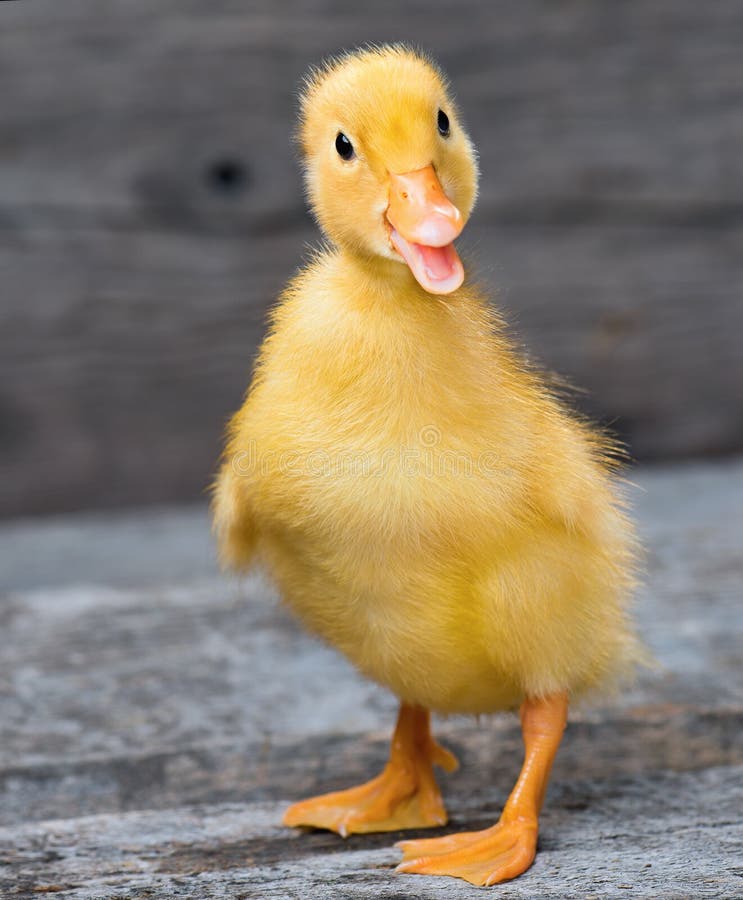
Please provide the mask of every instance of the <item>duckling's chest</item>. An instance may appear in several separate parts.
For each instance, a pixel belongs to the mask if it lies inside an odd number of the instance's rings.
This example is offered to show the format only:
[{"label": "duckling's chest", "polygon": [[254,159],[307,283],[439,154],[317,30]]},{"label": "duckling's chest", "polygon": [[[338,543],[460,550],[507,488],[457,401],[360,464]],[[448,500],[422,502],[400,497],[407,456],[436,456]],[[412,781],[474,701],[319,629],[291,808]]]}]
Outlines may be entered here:
[{"label": "duckling's chest", "polygon": [[[507,475],[507,461],[496,450],[500,413],[486,318],[478,317],[478,306],[448,306],[427,296],[391,303],[356,303],[335,289],[330,296],[307,292],[295,302],[264,349],[260,378],[251,392],[246,411],[246,479],[257,521],[264,534],[281,534],[327,571],[374,570],[383,558],[396,554],[414,568],[423,556],[413,548],[429,547],[456,531],[462,538],[499,506],[514,480],[499,475],[499,465]],[[346,553],[343,567],[336,554]]]},{"label": "duckling's chest", "polygon": [[473,504],[479,506],[495,485],[491,463],[493,411],[477,395],[452,357],[447,379],[441,359],[410,359],[406,365],[380,355],[361,354],[354,360],[345,347],[343,359],[311,371],[282,374],[274,383],[264,382],[251,414],[250,480],[258,514],[268,527],[284,527],[317,542],[324,534],[328,540],[372,544],[418,541]]}]

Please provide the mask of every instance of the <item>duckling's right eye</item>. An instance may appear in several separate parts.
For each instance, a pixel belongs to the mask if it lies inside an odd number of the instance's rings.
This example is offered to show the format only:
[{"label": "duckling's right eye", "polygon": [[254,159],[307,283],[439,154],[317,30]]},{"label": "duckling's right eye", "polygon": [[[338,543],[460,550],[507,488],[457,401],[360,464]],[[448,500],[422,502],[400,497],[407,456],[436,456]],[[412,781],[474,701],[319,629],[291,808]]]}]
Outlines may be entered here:
[{"label": "duckling's right eye", "polygon": [[438,131],[442,137],[449,137],[450,133],[450,122],[446,113],[441,109],[439,109],[437,119]]},{"label": "duckling's right eye", "polygon": [[354,154],[354,149],[352,144],[345,134],[339,132],[336,138],[335,143],[336,150],[341,158],[347,161],[353,158]]}]

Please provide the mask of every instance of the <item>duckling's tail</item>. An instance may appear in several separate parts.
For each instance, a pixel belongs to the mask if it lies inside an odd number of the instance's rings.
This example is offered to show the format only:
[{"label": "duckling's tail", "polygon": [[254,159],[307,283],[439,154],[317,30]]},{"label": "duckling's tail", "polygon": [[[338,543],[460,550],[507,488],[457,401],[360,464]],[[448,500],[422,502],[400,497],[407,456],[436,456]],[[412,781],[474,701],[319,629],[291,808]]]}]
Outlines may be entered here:
[{"label": "duckling's tail", "polygon": [[257,534],[250,504],[239,478],[227,461],[222,467],[214,483],[211,509],[213,528],[217,541],[220,564],[225,568],[243,571],[249,568],[254,558],[257,540]]}]

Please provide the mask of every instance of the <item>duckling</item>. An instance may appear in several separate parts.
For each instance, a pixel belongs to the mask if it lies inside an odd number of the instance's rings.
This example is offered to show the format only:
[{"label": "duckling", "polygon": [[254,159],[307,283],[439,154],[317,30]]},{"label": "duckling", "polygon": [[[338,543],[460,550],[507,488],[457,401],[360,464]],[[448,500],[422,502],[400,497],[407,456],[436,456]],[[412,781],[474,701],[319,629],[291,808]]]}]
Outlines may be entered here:
[{"label": "duckling", "polygon": [[514,878],[531,866],[537,848],[538,818],[571,700],[610,682],[638,657],[628,610],[636,543],[614,475],[614,453],[607,439],[564,406],[537,371],[525,363],[482,290],[468,280],[454,244],[472,213],[479,181],[475,153],[443,74],[428,56],[402,45],[365,48],[332,60],[309,75],[302,94],[299,133],[308,198],[327,243],[287,286],[273,312],[245,403],[230,423],[223,463],[214,485],[213,516],[222,562],[239,570],[260,562],[269,572],[286,602],[309,630],[342,652],[362,673],[392,691],[401,700],[388,763],[380,775],[363,785],[294,803],[284,815],[284,824],[358,833],[442,826],[447,816],[433,769],[454,770],[458,761],[431,736],[430,712],[480,714],[519,709],[525,749],[522,770],[496,824],[482,831],[401,842],[400,872],[456,876],[479,886]]}]

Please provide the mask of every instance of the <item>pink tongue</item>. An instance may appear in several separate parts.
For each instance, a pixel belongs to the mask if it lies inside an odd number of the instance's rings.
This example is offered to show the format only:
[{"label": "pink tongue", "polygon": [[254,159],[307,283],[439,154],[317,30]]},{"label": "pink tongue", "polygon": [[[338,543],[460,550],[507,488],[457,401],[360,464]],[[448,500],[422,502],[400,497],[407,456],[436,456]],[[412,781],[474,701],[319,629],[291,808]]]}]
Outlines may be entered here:
[{"label": "pink tongue", "polygon": [[395,248],[405,260],[419,284],[428,292],[436,294],[447,294],[458,288],[462,283],[464,276],[463,267],[453,243],[440,247],[434,247],[408,242],[393,228],[390,237]]},{"label": "pink tongue", "polygon": [[429,273],[434,279],[439,280],[446,278],[452,275],[455,261],[457,257],[453,244],[442,247],[433,247],[417,244],[416,246],[421,255],[423,263]]}]

